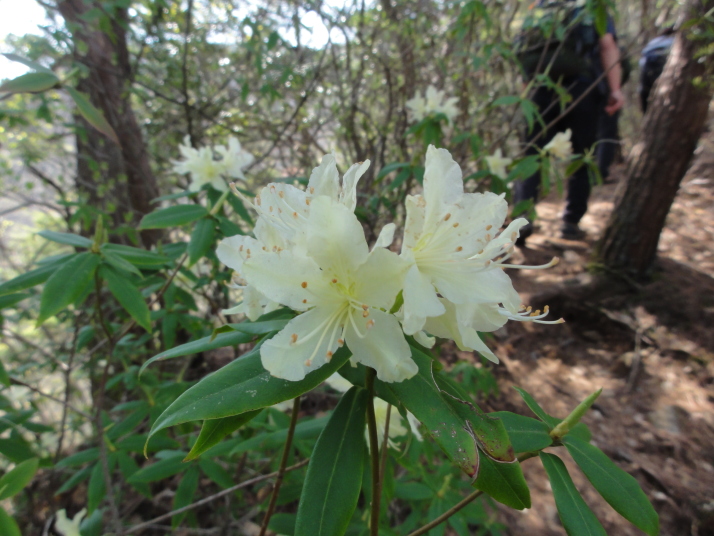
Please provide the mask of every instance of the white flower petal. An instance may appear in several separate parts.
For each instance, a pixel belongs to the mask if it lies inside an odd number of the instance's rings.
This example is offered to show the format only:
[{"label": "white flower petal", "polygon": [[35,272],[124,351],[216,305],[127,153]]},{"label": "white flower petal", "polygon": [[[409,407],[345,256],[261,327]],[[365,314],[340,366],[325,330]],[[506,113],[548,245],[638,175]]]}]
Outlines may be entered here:
[{"label": "white flower petal", "polygon": [[421,345],[426,348],[432,348],[436,341],[434,337],[429,336],[423,331],[418,331],[413,334],[414,339]]},{"label": "white flower petal", "polygon": [[355,283],[353,293],[356,300],[374,307],[390,309],[394,303],[396,297],[403,285],[404,278],[409,266],[407,262],[391,251],[381,248],[377,248],[370,253],[365,263],[360,266]]},{"label": "white flower petal", "polygon": [[[403,335],[398,322],[394,316],[372,308],[367,319],[359,318],[357,326],[361,333],[357,333],[351,324],[347,325],[345,331],[345,341],[352,352],[354,361],[375,369],[380,380],[387,382],[398,382],[413,377],[418,371],[418,367],[411,357],[411,351]],[[369,321],[373,322],[370,328]]]},{"label": "white flower petal", "polygon": [[424,198],[426,202],[425,229],[429,229],[445,216],[449,205],[456,204],[463,195],[463,183],[461,169],[446,149],[437,149],[431,144],[427,150],[424,177]]},{"label": "white flower petal", "polygon": [[352,165],[344,175],[342,189],[339,200],[343,204],[353,213],[357,203],[356,194],[356,187],[359,180],[369,167],[371,161],[367,160],[366,161]]},{"label": "white flower petal", "polygon": [[416,264],[410,267],[405,279],[403,291],[404,307],[404,313],[403,328],[405,333],[411,335],[421,330],[427,317],[435,316],[439,316],[444,313],[444,307],[438,297],[435,289],[430,279],[420,272]]},{"label": "white flower petal", "polygon": [[375,243],[372,250],[379,248],[389,248],[393,241],[396,228],[396,225],[393,223],[389,223],[383,226]]},{"label": "white flower petal", "polygon": [[306,374],[325,364],[338,347],[338,341],[342,336],[342,328],[336,324],[336,310],[328,307],[317,307],[298,316],[290,321],[282,331],[261,346],[260,352],[262,365],[273,376],[291,381],[298,381],[303,379]]},{"label": "white flower petal", "polygon": [[402,252],[414,248],[424,228],[425,215],[426,211],[426,203],[424,199],[421,195],[414,196],[408,195],[405,202],[406,215],[403,242],[402,245]]},{"label": "white flower petal", "polygon": [[219,242],[216,250],[216,254],[219,260],[227,266],[240,274],[243,268],[243,264],[245,260],[250,254],[249,252],[259,252],[263,245],[257,240],[251,237],[243,235],[236,235],[224,239]]},{"label": "white flower petal", "polygon": [[323,157],[320,165],[313,170],[308,182],[308,194],[317,196],[324,195],[337,200],[339,192],[339,176],[334,155],[328,154]]},{"label": "white flower petal", "polygon": [[347,392],[354,385],[336,372],[326,379],[325,382],[333,389],[337,391],[342,393]]}]

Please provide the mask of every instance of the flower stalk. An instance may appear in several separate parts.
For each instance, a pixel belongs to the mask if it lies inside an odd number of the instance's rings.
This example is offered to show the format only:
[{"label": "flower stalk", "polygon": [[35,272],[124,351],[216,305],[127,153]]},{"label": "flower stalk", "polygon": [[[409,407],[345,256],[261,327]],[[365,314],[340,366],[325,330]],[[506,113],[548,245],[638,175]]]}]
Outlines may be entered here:
[{"label": "flower stalk", "polygon": [[372,499],[370,529],[370,536],[378,536],[381,498],[380,459],[379,446],[374,405],[374,383],[376,372],[373,368],[368,367],[366,371],[366,388],[370,395],[370,400],[367,406],[367,422],[369,437],[372,484]]}]

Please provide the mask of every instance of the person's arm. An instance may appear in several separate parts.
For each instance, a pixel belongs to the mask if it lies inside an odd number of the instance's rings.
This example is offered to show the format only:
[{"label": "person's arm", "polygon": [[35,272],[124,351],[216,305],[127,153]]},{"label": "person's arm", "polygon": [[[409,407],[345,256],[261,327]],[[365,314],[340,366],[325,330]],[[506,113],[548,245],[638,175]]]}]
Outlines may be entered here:
[{"label": "person's arm", "polygon": [[621,77],[620,54],[619,49],[612,33],[606,33],[600,39],[600,58],[603,69],[606,73],[606,77],[609,89],[609,95],[607,104],[604,110],[610,115],[612,115],[624,106],[624,96],[621,90]]}]

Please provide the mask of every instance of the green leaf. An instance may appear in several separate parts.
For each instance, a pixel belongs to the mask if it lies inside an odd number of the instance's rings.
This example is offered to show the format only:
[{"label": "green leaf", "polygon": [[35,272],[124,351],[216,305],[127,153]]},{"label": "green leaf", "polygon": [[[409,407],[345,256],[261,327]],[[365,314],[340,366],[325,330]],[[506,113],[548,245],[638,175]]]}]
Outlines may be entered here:
[{"label": "green leaf", "polygon": [[77,247],[87,248],[91,248],[93,244],[92,240],[86,237],[70,233],[67,233],[45,230],[38,233],[37,234],[48,240]]},{"label": "green leaf", "polygon": [[203,206],[192,204],[183,204],[169,207],[155,211],[144,216],[141,221],[138,228],[139,230],[169,228],[184,225],[190,223],[206,216],[208,212]]},{"label": "green leaf", "polygon": [[99,274],[102,279],[106,281],[110,291],[122,306],[142,328],[151,333],[151,327],[150,312],[145,300],[140,291],[126,278],[107,265],[102,265],[99,270]]},{"label": "green leaf", "polygon": [[161,460],[142,468],[127,479],[127,482],[132,484],[141,483],[148,483],[164,479],[174,475],[190,467],[182,461],[185,456],[185,452],[175,452]]},{"label": "green leaf", "polygon": [[56,497],[72,489],[85,480],[89,478],[93,469],[92,465],[87,467],[82,469],[75,473],[59,488],[55,494]]},{"label": "green leaf", "polygon": [[[249,451],[260,452],[271,449],[278,448],[286,443],[288,429],[286,428],[272,432],[259,434],[248,439],[242,441],[230,450],[231,455],[241,454]],[[318,438],[329,420],[329,416],[320,417],[313,419],[304,419],[296,425],[294,433],[294,441]]]},{"label": "green leaf", "polygon": [[[198,486],[200,471],[198,465],[192,465],[183,476],[177,488],[173,504],[173,511],[182,508],[191,504]],[[172,517],[172,528],[174,529],[179,526],[188,512],[184,512]]]},{"label": "green leaf", "polygon": [[129,262],[140,267],[145,266],[155,266],[162,265],[169,262],[169,258],[155,252],[129,246],[107,243],[101,246],[100,250],[105,254],[111,254],[116,255]]},{"label": "green leaf", "polygon": [[67,457],[59,461],[55,466],[56,468],[75,467],[97,460],[99,456],[99,447],[93,447],[78,452]]},{"label": "green leaf", "polygon": [[40,310],[36,325],[39,325],[78,299],[90,283],[100,260],[99,256],[90,252],[84,252],[78,254],[55,271],[47,281],[41,296]]},{"label": "green leaf", "polygon": [[121,257],[110,252],[103,252],[103,257],[106,262],[110,265],[118,270],[125,272],[131,273],[138,276],[140,278],[144,278],[140,270],[128,261]]},{"label": "green leaf", "polygon": [[90,516],[101,503],[104,498],[106,491],[104,476],[102,470],[102,463],[97,463],[93,467],[89,481],[87,491],[88,499],[87,503],[88,513]]},{"label": "green leaf", "polygon": [[301,381],[289,381],[273,377],[262,366],[259,353],[259,346],[255,349],[203,379],[180,396],[164,411],[154,423],[150,432],[150,437],[162,429],[185,422],[214,419],[236,415],[273,405],[283,401],[292,399],[314,388],[335,372],[349,359],[350,355],[345,346],[336,352],[329,363],[310,373]]},{"label": "green leaf", "polygon": [[282,330],[290,320],[290,318],[283,319],[279,319],[251,322],[247,321],[245,322],[228,324],[233,330],[248,334],[257,335],[261,335],[276,331]]},{"label": "green leaf", "polygon": [[518,96],[512,95],[503,96],[498,98],[493,101],[492,106],[507,106],[515,104],[521,101],[521,98]]},{"label": "green leaf", "polygon": [[57,261],[40,267],[20,275],[10,280],[0,284],[0,296],[33,287],[46,281],[59,267],[75,258],[77,254],[73,254],[61,258]]},{"label": "green leaf", "polygon": [[1,361],[0,362],[0,384],[1,384],[7,387],[10,387],[11,382],[8,374],[3,365]]},{"label": "green leaf", "polygon": [[47,90],[59,83],[59,79],[53,73],[41,72],[31,72],[7,81],[0,85],[0,93],[11,93],[34,92],[39,92]]},{"label": "green leaf", "polygon": [[207,458],[201,458],[198,462],[200,468],[207,477],[224,489],[228,488],[234,485],[234,482],[229,473],[227,473],[223,466]]},{"label": "green leaf", "polygon": [[145,362],[140,369],[140,374],[148,366],[154,362],[198,353],[228,346],[233,346],[249,342],[254,338],[254,335],[240,332],[219,333],[216,337],[211,336],[187,343],[160,353]]},{"label": "green leaf", "polygon": [[22,535],[18,526],[14,519],[1,507],[0,508],[0,533],[4,536],[22,536]]},{"label": "green leaf", "polygon": [[479,461],[476,439],[466,430],[466,425],[455,409],[446,399],[447,395],[443,394],[434,382],[431,369],[433,361],[427,355],[412,347],[412,356],[419,368],[419,373],[410,379],[401,382],[388,384],[388,386],[402,403],[418,420],[424,424],[429,433],[450,459],[466,473],[472,476],[478,473]]},{"label": "green leaf", "polygon": [[67,91],[75,102],[78,110],[85,120],[97,130],[119,145],[120,145],[117,135],[100,110],[97,109],[87,98],[87,97],[73,88],[67,87]]},{"label": "green leaf", "polygon": [[496,500],[510,507],[520,510],[531,507],[530,493],[519,462],[507,463],[497,462],[480,452],[480,464],[478,476],[473,485],[477,489],[482,490]]},{"label": "green leaf", "polygon": [[425,484],[418,482],[409,482],[407,483],[397,483],[395,490],[395,496],[398,498],[410,501],[415,500],[422,500],[431,499],[435,496],[435,492]]},{"label": "green leaf", "polygon": [[298,508],[295,536],[340,536],[344,534],[357,504],[361,488],[365,445],[364,437],[366,405],[370,402],[368,392],[354,386],[342,398],[335,409],[327,425],[317,441],[312,454]]},{"label": "green leaf", "polygon": [[605,500],[619,513],[629,521],[650,536],[656,536],[659,532],[659,517],[635,478],[621,469],[613,462],[598,448],[571,435],[567,435],[562,440],[570,454],[591,483]]},{"label": "green leaf", "polygon": [[187,251],[189,255],[189,266],[191,266],[208,252],[214,244],[216,232],[214,219],[209,218],[205,218],[198,221],[191,235],[190,241],[188,245]]},{"label": "green leaf", "polygon": [[3,55],[8,59],[15,62],[21,63],[32,69],[36,71],[53,74],[52,70],[36,62],[13,53],[4,53]]},{"label": "green leaf", "polygon": [[548,415],[529,393],[518,387],[514,387],[521,396],[526,404],[537,417],[551,428],[557,425],[560,420]]},{"label": "green leaf", "polygon": [[399,169],[411,166],[409,163],[401,163],[397,162],[395,163],[391,163],[383,167],[378,174],[375,180],[375,183],[379,183],[382,179],[390,173],[398,169]]},{"label": "green leaf", "polygon": [[19,464],[0,479],[0,500],[4,500],[13,496],[20,492],[31,480],[37,471],[39,460],[35,457]]},{"label": "green leaf", "polygon": [[184,461],[190,461],[197,458],[206,451],[216,445],[226,436],[243,426],[262,411],[262,409],[247,412],[234,416],[210,420],[205,421],[198,437],[191,450]]},{"label": "green leaf", "polygon": [[488,414],[500,418],[504,425],[507,431],[515,452],[530,452],[544,449],[552,444],[548,426],[544,423],[535,419],[508,412],[496,412]]},{"label": "green leaf", "polygon": [[582,498],[574,484],[562,460],[554,455],[542,452],[539,455],[550,481],[558,512],[567,534],[571,536],[606,536],[606,532],[596,517]]},{"label": "green leaf", "polygon": [[589,396],[584,400],[563,420],[550,432],[554,438],[561,438],[564,436],[573,428],[578,424],[580,420],[589,409],[602,392],[602,388]]},{"label": "green leaf", "polygon": [[14,293],[16,294],[11,294],[0,296],[0,310],[11,307],[15,305],[21,301],[29,297],[29,294],[21,293]]}]

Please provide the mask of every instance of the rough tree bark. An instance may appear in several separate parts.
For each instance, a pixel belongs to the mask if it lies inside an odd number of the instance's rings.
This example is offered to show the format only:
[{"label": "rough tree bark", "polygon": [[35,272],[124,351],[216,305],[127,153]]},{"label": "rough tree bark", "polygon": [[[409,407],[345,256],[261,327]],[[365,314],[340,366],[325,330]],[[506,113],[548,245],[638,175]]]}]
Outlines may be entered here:
[{"label": "rough tree bark", "polygon": [[[78,85],[79,90],[89,95],[91,102],[102,112],[116,133],[120,142],[118,146],[78,117],[77,122],[82,126],[77,135],[77,188],[87,196],[90,204],[112,214],[115,225],[134,224],[144,215],[152,211],[151,199],[158,196],[157,181],[151,169],[142,133],[131,106],[129,89],[132,73],[126,39],[128,20],[126,9],[116,8],[110,23],[111,31],[107,33],[99,29],[99,20],[84,16],[90,9],[100,7],[98,2],[87,2],[83,0],[59,0],[57,6],[75,40],[75,59],[87,67],[87,76]],[[144,232],[142,237],[146,245],[151,245],[160,235],[155,232]]]},{"label": "rough tree bark", "polygon": [[[648,275],[655,260],[659,238],[669,211],[705,125],[714,85],[705,72],[712,59],[710,50],[707,57],[700,52],[712,44],[712,25],[704,20],[703,15],[714,7],[714,0],[689,0],[684,11],[683,21],[699,19],[695,26],[678,33],[667,63],[654,89],[647,115],[644,120],[642,138],[629,155],[625,176],[616,193],[615,206],[603,236],[596,246],[595,259],[611,271],[640,279]],[[693,83],[703,79],[707,81],[705,85]]]}]

